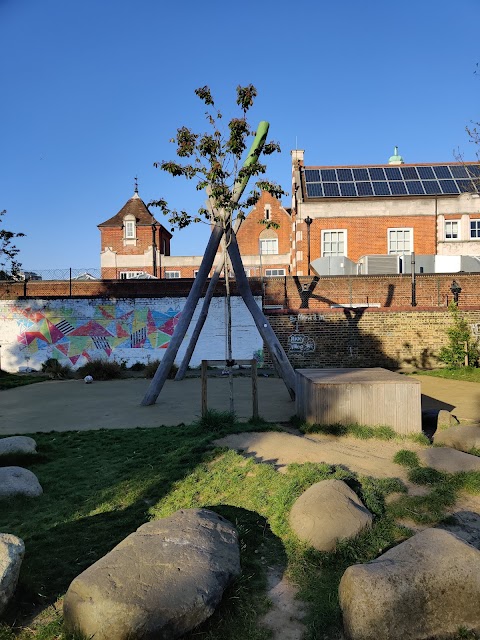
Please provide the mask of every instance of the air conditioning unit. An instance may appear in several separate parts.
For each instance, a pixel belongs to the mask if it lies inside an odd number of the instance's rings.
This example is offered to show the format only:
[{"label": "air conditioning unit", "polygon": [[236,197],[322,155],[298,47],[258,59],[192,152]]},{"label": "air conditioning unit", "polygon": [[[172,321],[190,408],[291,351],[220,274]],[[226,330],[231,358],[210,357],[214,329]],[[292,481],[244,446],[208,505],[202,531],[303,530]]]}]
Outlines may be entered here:
[{"label": "air conditioning unit", "polygon": [[358,260],[357,267],[357,273],[360,275],[373,275],[400,274],[400,256],[396,255],[367,255],[362,257]]},{"label": "air conditioning unit", "polygon": [[357,264],[345,256],[329,256],[318,258],[310,263],[310,266],[314,274],[320,277],[324,276],[355,275],[357,272]]}]

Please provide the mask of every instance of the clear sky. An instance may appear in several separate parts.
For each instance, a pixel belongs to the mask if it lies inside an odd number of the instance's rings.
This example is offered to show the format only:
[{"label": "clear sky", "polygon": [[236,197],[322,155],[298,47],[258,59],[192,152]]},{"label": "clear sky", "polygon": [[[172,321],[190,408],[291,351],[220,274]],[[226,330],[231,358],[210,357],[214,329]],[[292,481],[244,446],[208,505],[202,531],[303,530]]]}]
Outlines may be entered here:
[{"label": "clear sky", "polygon": [[[203,106],[193,93],[196,87],[209,84],[218,104],[231,116],[236,85],[253,83],[260,93],[251,114],[252,124],[263,119],[271,121],[270,137],[280,142],[283,154],[270,157],[268,177],[290,189],[290,149],[304,149],[306,165],[385,163],[397,144],[406,162],[451,162],[458,147],[469,161],[476,157],[464,129],[471,121],[479,120],[480,77],[474,74],[480,59],[478,40],[480,0],[401,0],[345,0],[341,2],[265,0],[234,2],[215,0],[168,2],[157,0],[0,0],[1,135],[0,178],[0,210],[7,209],[5,227],[28,235],[17,242],[25,270],[99,267],[100,235],[96,225],[114,215],[133,194],[133,178],[138,174],[140,195],[145,202],[163,196],[176,208],[198,209],[205,197],[179,178],[175,179],[153,167],[154,162],[174,158],[174,146],[168,142],[182,124],[203,131]],[[172,255],[202,255],[209,231],[203,224],[174,234]]]}]

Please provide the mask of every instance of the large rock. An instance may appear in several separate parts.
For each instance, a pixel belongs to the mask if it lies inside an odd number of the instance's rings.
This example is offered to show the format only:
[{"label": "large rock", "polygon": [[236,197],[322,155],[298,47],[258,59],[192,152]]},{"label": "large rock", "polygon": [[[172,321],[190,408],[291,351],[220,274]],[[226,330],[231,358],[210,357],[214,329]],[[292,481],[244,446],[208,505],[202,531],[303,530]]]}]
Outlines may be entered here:
[{"label": "large rock", "polygon": [[35,474],[29,470],[14,466],[8,467],[0,467],[0,499],[22,496],[31,497],[38,497],[44,492]]},{"label": "large rock", "polygon": [[2,614],[16,588],[21,565],[24,556],[25,548],[23,541],[19,538],[10,534],[0,533],[0,615]]},{"label": "large rock", "polygon": [[434,440],[435,444],[439,444],[466,452],[470,451],[472,449],[476,449],[480,450],[480,426],[460,425],[445,430],[439,431],[435,434]]},{"label": "large rock", "polygon": [[419,460],[426,466],[431,467],[439,471],[451,473],[456,473],[466,471],[480,471],[480,457],[475,456],[458,450],[446,447],[434,447],[432,448],[425,448],[418,452]]},{"label": "large rock", "polygon": [[461,626],[480,631],[480,552],[451,533],[437,529],[427,529],[385,553],[372,562],[349,567],[342,577],[339,588],[339,594],[346,636],[352,640],[378,640],[382,638],[390,640],[417,640],[431,638],[438,640],[453,636]]},{"label": "large rock", "polygon": [[333,479],[319,482],[313,485],[302,494],[293,505],[289,518],[290,526],[300,539],[307,542],[319,551],[331,551],[335,549],[337,541],[347,539],[355,536],[366,527],[370,526],[373,518],[371,513],[367,510],[353,490],[343,481]]},{"label": "large rock", "polygon": [[0,456],[21,454],[23,455],[36,454],[36,441],[30,437],[22,436],[12,436],[8,437],[0,438]]},{"label": "large rock", "polygon": [[204,509],[180,510],[168,518],[147,523],[125,539],[109,553],[81,574],[71,583],[64,600],[64,617],[67,628],[98,640],[157,640],[178,638],[204,621],[213,613],[229,583],[240,574],[240,556],[237,534],[232,524],[220,516]]}]

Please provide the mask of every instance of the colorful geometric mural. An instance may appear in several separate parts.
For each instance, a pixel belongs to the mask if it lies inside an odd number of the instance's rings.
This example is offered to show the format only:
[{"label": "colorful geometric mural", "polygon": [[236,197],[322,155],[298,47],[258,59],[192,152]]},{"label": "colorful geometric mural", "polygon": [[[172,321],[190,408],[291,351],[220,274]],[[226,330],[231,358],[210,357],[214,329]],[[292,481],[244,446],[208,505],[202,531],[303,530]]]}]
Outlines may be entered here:
[{"label": "colorful geometric mural", "polygon": [[41,352],[44,359],[52,357],[61,360],[68,360],[74,366],[83,356],[87,361],[104,353],[108,358],[117,349],[155,349],[167,347],[182,312],[169,308],[164,312],[146,306],[132,309],[131,303],[125,306],[120,302],[115,304],[97,304],[90,307],[88,317],[77,317],[71,306],[40,310],[30,307],[14,306],[12,311],[18,327],[17,341],[21,351],[26,351],[28,356]]}]

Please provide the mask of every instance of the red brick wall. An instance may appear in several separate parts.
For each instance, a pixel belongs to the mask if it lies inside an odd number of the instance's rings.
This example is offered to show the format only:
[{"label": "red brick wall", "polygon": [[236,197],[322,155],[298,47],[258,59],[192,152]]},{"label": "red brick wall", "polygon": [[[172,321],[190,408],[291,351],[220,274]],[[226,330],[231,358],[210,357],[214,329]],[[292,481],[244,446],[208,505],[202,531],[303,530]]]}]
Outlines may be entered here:
[{"label": "red brick wall", "polygon": [[289,254],[291,246],[292,222],[290,215],[286,212],[279,201],[266,192],[263,192],[256,206],[249,213],[243,222],[241,227],[237,235],[238,244],[242,255],[257,255],[259,252],[259,237],[261,232],[265,230],[265,226],[261,222],[264,218],[265,205],[269,205],[271,213],[271,221],[279,224],[279,228],[274,230],[278,238],[278,250],[279,254]]},{"label": "red brick wall", "polygon": [[[330,218],[317,218],[313,220],[310,229],[310,245],[311,261],[321,257],[321,241],[322,231],[329,229],[347,230],[347,242],[346,253],[347,257],[356,262],[361,256],[374,254],[383,255],[388,254],[388,248],[387,229],[392,228],[413,228],[414,251],[421,255],[428,255],[435,254],[435,239],[436,233],[434,216],[419,216],[397,217],[393,217],[350,218],[346,217]],[[307,225],[303,222],[300,227],[303,232],[303,240],[297,243],[297,250],[303,250],[303,261],[299,261],[297,269],[302,270],[305,275],[308,271],[307,254]]]}]

